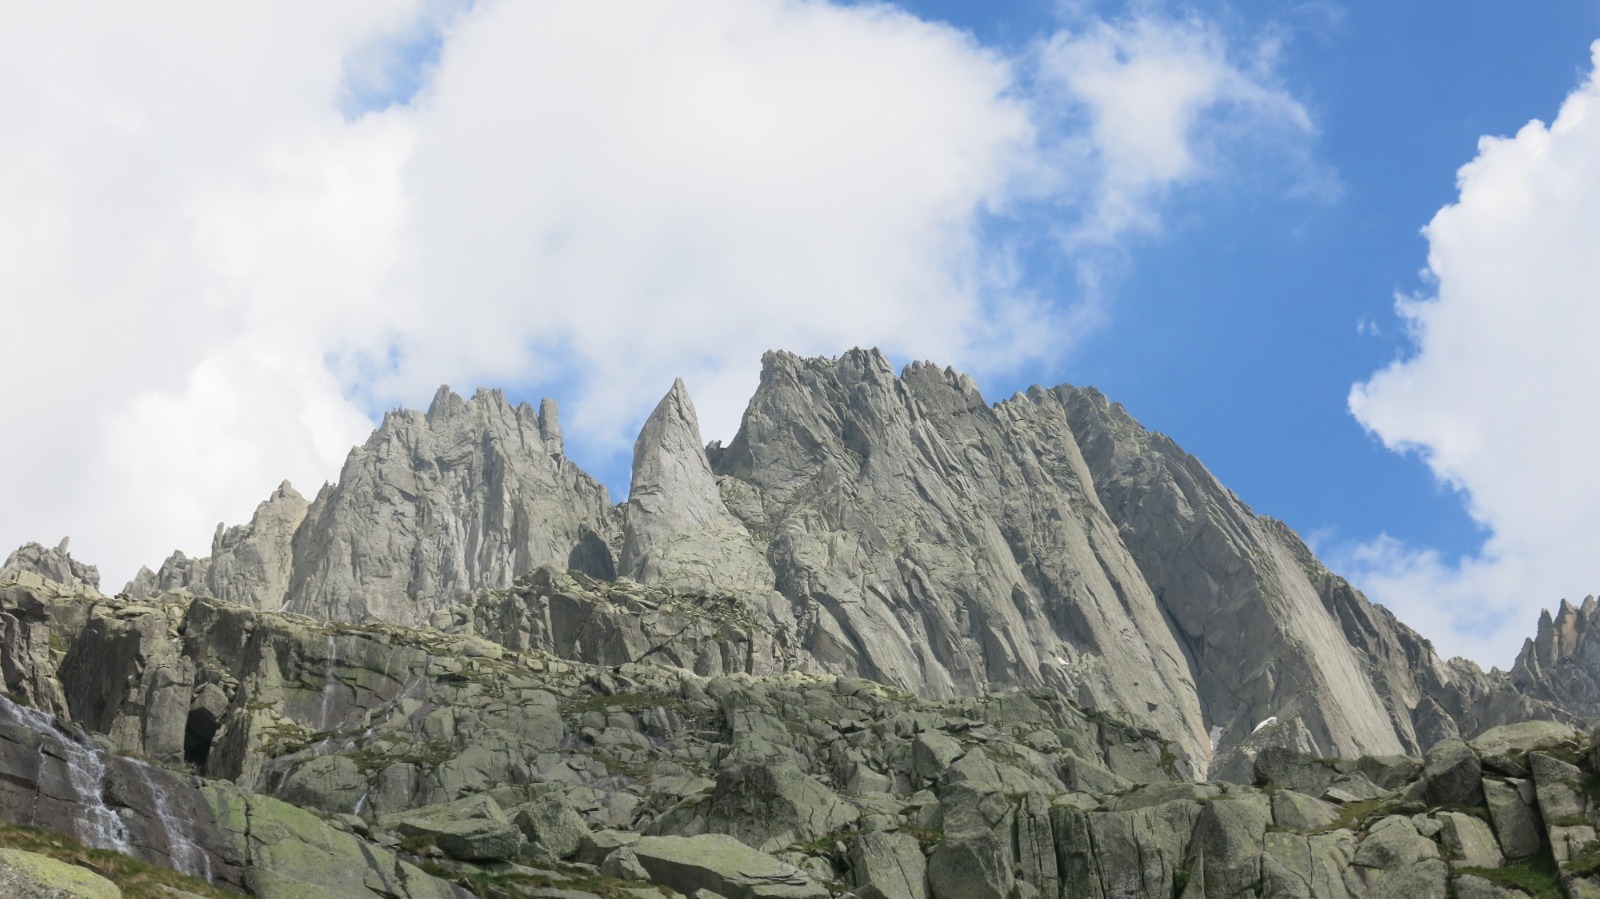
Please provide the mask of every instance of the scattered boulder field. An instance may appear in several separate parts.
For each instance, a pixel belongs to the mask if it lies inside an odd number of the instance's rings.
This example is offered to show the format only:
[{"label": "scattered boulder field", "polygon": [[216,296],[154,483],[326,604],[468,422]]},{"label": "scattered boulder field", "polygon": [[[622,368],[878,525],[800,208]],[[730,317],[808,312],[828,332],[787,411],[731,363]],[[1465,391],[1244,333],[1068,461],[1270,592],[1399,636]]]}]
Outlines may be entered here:
[{"label": "scattered boulder field", "polygon": [[[534,596],[615,607],[583,617],[598,639],[627,639],[616,620],[640,621],[639,602],[670,608],[686,598],[544,570],[452,610],[450,628],[337,624],[180,593],[134,601],[34,578],[0,588],[6,699],[0,702],[0,818],[44,828],[262,897],[826,897],[968,899],[1040,897],[1600,897],[1600,771],[1594,739],[1559,722],[1524,722],[1434,744],[1425,755],[1321,759],[1274,742],[1275,723],[1257,732],[1249,783],[1201,780],[1168,740],[1042,688],[932,701],[865,679],[819,674],[697,674],[671,657],[606,666],[561,659],[519,625],[519,649],[478,633],[496,601],[507,608],[496,620],[521,623]],[[5,856],[0,880],[33,870]]]}]

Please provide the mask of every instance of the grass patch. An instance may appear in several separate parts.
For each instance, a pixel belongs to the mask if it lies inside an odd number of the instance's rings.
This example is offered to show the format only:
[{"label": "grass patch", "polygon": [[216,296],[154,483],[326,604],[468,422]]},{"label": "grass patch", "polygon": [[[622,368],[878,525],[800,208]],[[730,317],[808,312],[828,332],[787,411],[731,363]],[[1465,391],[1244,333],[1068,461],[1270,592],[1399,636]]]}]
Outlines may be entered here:
[{"label": "grass patch", "polygon": [[117,884],[126,899],[171,899],[170,887],[210,899],[230,899],[244,895],[235,891],[211,885],[202,879],[185,876],[173,870],[145,862],[115,851],[90,848],[67,836],[38,828],[0,823],[0,846],[36,853],[86,868]]},{"label": "grass patch", "polygon": [[1588,844],[1579,852],[1570,859],[1567,865],[1568,872],[1580,876],[1590,875],[1600,869],[1600,840]]},{"label": "grass patch", "polygon": [[1534,899],[1565,899],[1565,894],[1561,886],[1559,872],[1553,859],[1547,853],[1531,860],[1509,864],[1500,868],[1488,868],[1468,867],[1458,869],[1457,874],[1470,874],[1490,881],[1498,886],[1518,889],[1528,894]]},{"label": "grass patch", "polygon": [[925,848],[942,841],[945,837],[945,832],[937,830],[904,825],[898,828],[900,832],[913,836]]},{"label": "grass patch", "polygon": [[580,716],[591,711],[618,711],[633,713],[655,707],[663,707],[673,711],[686,721],[692,714],[686,703],[676,697],[660,694],[650,694],[638,692],[625,692],[611,695],[595,694],[581,700],[558,703],[558,709],[565,716]]},{"label": "grass patch", "polygon": [[862,829],[852,829],[833,833],[808,842],[791,843],[790,850],[813,856],[829,854],[835,845],[842,843],[848,844],[857,838],[872,832]]}]

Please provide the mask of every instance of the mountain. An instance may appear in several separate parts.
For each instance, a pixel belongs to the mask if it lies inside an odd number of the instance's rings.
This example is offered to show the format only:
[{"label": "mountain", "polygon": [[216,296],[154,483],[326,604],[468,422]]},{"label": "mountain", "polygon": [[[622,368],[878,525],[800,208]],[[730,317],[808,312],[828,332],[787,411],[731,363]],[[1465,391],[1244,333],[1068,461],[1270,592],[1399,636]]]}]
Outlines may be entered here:
[{"label": "mountain", "polygon": [[[796,897],[1289,897],[1600,895],[1600,749],[1573,728],[1600,718],[1600,609],[1593,598],[1542,617],[1510,673],[1439,658],[1428,642],[1325,568],[1285,524],[1255,514],[1194,458],[1093,389],[1059,385],[988,403],[968,376],[920,362],[896,372],[877,351],[855,350],[832,359],[769,353],[736,437],[706,446],[686,384],[676,381],[640,429],[624,504],[565,457],[555,404],[511,406],[497,390],[462,398],[441,387],[427,413],[394,410],[310,502],[285,482],[242,525],[217,527],[209,557],[173,556],[110,599],[66,547],[22,546],[0,570],[0,817],[192,875],[187,892],[227,886],[265,897],[639,896],[641,880],[683,896]],[[121,871],[63,837],[31,848]],[[0,889],[18,870],[0,847]]]},{"label": "mountain", "polygon": [[740,602],[771,652],[750,664],[863,677],[932,698],[953,698],[1008,687],[1047,687],[1171,737],[1195,771],[1248,777],[1255,726],[1271,717],[1285,722],[1277,741],[1321,756],[1415,753],[1437,741],[1528,718],[1567,719],[1564,704],[1507,677],[1435,655],[1429,643],[1325,569],[1287,526],[1256,515],[1191,456],[1091,388],[1036,388],[991,405],[968,376],[920,362],[897,374],[878,351],[854,350],[834,359],[769,353],[738,433],[728,445],[704,445],[684,382],[675,383],[640,431],[628,501],[612,508],[604,488],[564,457],[554,402],[512,408],[498,391],[482,391],[465,401],[442,387],[427,414],[393,411],[308,507],[284,484],[244,527],[219,528],[208,560],[173,559],[128,587],[137,596],[180,587],[262,608],[349,622],[428,623],[443,606],[483,590],[508,588],[519,574],[543,565]]}]

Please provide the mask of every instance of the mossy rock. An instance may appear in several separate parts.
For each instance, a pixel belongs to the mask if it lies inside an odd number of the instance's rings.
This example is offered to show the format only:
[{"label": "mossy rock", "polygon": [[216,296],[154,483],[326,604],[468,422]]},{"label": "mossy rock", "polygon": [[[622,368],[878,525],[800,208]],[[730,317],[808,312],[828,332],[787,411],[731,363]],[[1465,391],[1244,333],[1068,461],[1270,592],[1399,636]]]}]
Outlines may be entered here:
[{"label": "mossy rock", "polygon": [[39,854],[15,849],[0,848],[0,895],[30,899],[122,899],[122,891],[115,883],[82,867]]}]

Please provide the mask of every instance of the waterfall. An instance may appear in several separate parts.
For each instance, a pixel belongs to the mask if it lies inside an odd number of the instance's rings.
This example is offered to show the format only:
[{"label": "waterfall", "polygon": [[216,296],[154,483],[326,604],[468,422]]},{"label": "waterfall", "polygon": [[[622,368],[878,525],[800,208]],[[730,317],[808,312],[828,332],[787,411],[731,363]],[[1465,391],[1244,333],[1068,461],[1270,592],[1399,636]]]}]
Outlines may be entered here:
[{"label": "waterfall", "polygon": [[335,672],[337,660],[337,645],[333,634],[329,633],[327,640],[328,654],[326,664],[323,692],[318,724],[318,730],[326,732],[331,730],[330,718],[332,696],[337,680]]},{"label": "waterfall", "polygon": [[125,853],[131,853],[126,823],[104,803],[105,781],[105,764],[98,750],[86,746],[60,728],[52,717],[38,710],[19,705],[4,696],[0,696],[0,705],[19,723],[41,734],[53,736],[63,748],[69,781],[81,813],[74,818],[76,834],[83,842],[96,848],[111,849]]},{"label": "waterfall", "polygon": [[151,795],[155,813],[163,833],[169,838],[169,857],[174,868],[185,875],[202,877],[209,882],[213,880],[213,874],[210,855],[188,837],[188,822],[175,818],[170,811],[169,796],[166,787],[159,778],[150,776],[149,766],[137,762],[133,764]]}]

